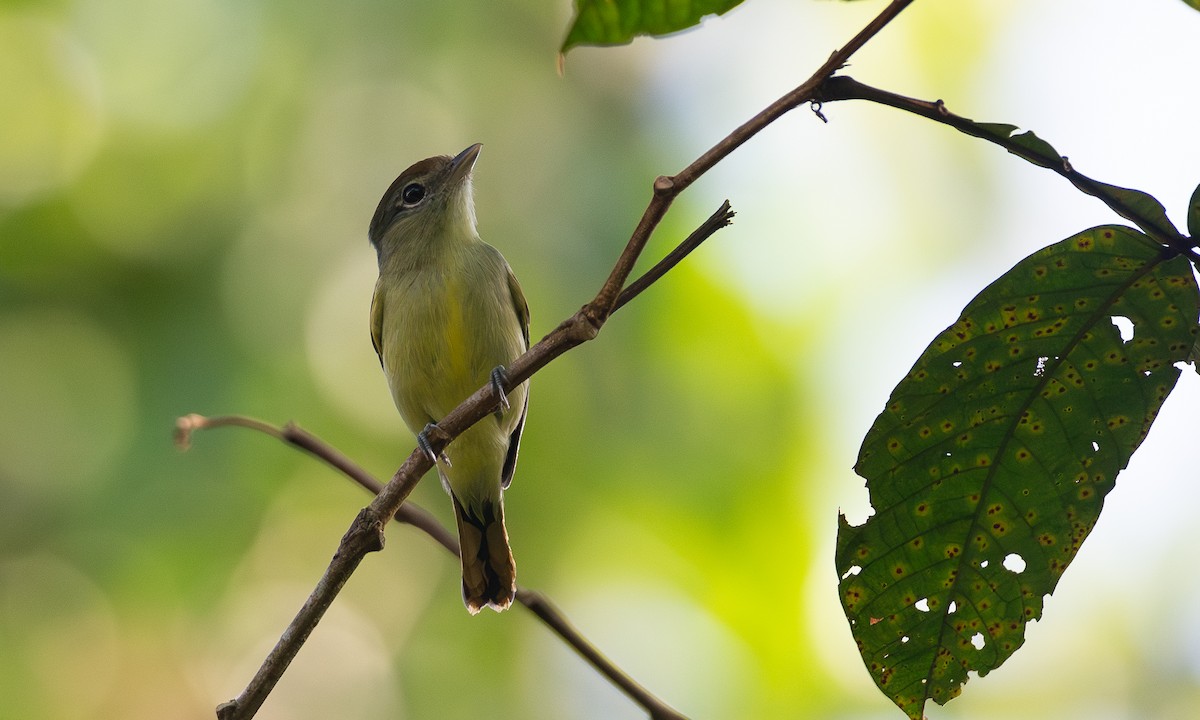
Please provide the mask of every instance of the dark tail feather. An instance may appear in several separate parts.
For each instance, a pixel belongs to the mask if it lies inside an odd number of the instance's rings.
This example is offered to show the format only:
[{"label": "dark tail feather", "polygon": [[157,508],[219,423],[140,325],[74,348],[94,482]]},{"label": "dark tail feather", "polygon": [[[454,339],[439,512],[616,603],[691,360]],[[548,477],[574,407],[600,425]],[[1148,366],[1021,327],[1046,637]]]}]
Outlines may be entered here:
[{"label": "dark tail feather", "polygon": [[459,535],[461,554],[463,599],[468,610],[473,616],[486,606],[502,612],[511,605],[515,595],[515,565],[504,524],[502,501],[484,503],[479,517],[463,507],[457,498],[452,494]]}]

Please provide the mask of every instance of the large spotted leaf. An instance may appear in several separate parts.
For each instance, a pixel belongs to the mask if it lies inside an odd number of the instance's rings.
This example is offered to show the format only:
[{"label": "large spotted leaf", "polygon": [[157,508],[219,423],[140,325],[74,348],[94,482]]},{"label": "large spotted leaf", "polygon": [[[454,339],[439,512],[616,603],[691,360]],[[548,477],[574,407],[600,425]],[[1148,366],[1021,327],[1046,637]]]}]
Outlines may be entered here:
[{"label": "large spotted leaf", "polygon": [[972,669],[982,675],[999,666],[1023,643],[1025,624],[1041,616],[1044,596],[1050,594],[1095,523],[1117,475],[1144,438],[1196,340],[1198,311],[1197,289],[1189,264],[1133,229],[1109,225],[1089,230],[1032,254],[983,291],[963,311],[960,319],[936,338],[897,387],[864,440],[855,470],[866,479],[875,513],[858,527],[841,518],[836,557],[843,606],[864,661],[880,689],[912,718],[920,718],[928,698],[942,704],[957,695]]}]

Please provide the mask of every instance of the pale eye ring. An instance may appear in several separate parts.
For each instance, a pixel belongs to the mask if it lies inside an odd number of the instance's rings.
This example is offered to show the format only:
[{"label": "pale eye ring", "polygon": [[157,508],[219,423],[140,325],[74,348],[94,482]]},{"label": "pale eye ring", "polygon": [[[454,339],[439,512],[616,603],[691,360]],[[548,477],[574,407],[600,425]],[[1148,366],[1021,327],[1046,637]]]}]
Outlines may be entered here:
[{"label": "pale eye ring", "polygon": [[413,182],[405,186],[401,192],[400,198],[404,206],[412,206],[417,204],[423,200],[426,194],[426,189],[422,184]]}]

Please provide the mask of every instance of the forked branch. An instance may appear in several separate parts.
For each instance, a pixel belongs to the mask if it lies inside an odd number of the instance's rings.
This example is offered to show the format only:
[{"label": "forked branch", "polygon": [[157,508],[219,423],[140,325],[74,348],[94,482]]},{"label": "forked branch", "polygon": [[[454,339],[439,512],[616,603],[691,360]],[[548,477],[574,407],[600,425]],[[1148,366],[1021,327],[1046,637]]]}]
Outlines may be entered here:
[{"label": "forked branch", "polygon": [[[684,717],[618,667],[587,639],[545,595],[529,588],[518,586],[515,601],[524,606],[597,670],[657,720],[687,720]],[[195,431],[228,427],[241,427],[256,430],[306,452],[334,468],[374,495],[383,489],[383,484],[363,468],[326,442],[293,423],[279,427],[245,416],[226,416],[208,417],[192,414],[178,419],[176,425],[176,443],[182,450],[189,447]],[[394,520],[416,527],[457,557],[460,551],[457,538],[425,509],[410,501],[404,503],[394,516]]]},{"label": "forked branch", "polygon": [[[596,297],[508,366],[509,388],[520,384],[567,351],[595,337],[610,315],[682,258],[687,252],[682,250],[663,259],[661,272],[644,283],[625,284],[649,239],[676,197],[716,164],[782,115],[815,99],[817,89],[857,51],[914,1],[893,0],[881,13],[816,70],[808,80],[751,118],[674,176],[661,176],[654,181],[652,196],[626,246]],[[219,720],[243,720],[252,718],[365,554],[384,547],[383,527],[397,514],[420,478],[433,466],[425,452],[414,449],[392,478],[356,517],[321,580],[243,693],[216,709]],[[440,420],[429,438],[435,456],[453,439],[499,405],[498,390],[489,384],[476,391],[448,415]],[[732,215],[726,204],[700,228],[693,247],[727,223]],[[666,718],[678,715],[658,714],[650,707],[651,716]]]}]

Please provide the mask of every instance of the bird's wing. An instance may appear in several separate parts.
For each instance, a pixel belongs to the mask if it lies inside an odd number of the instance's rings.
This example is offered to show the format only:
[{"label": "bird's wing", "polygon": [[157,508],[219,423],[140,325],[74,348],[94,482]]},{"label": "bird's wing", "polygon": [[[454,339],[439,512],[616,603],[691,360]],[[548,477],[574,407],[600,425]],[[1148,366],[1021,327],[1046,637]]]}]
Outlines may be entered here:
[{"label": "bird's wing", "polygon": [[521,327],[525,343],[525,348],[528,349],[530,345],[530,314],[527,302],[522,289],[511,268],[506,266],[508,286]]},{"label": "bird's wing", "polygon": [[377,284],[372,298],[370,314],[370,330],[372,342],[381,364],[383,366],[382,347],[382,336],[384,300],[384,292],[380,284]]},{"label": "bird's wing", "polygon": [[[528,407],[528,392],[526,392],[525,400],[517,426],[511,434],[505,460],[502,468],[501,479],[502,487],[507,488],[510,484],[515,471],[519,450],[520,441],[526,419]],[[525,348],[528,349],[530,344],[530,315],[528,305],[522,289],[511,268],[506,267],[508,283],[514,306],[521,328],[524,340]]]}]

